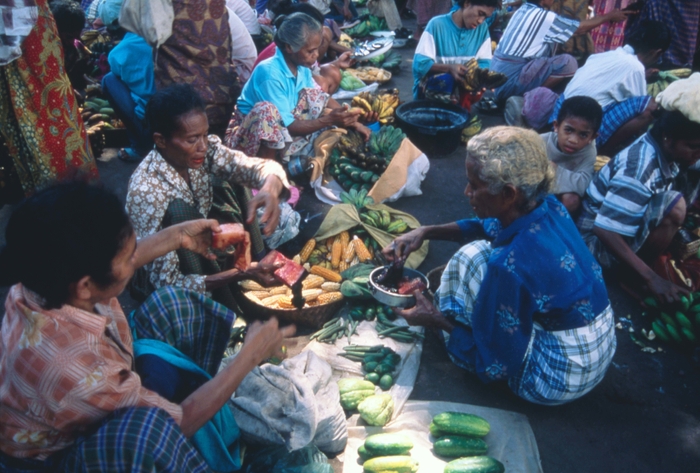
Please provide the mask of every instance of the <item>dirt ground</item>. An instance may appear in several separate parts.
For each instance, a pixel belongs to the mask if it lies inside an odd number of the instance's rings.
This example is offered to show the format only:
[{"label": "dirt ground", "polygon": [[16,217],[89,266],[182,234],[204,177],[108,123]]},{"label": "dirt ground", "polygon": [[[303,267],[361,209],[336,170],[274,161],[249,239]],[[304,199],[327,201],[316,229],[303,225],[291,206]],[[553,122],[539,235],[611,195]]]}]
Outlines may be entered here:
[{"label": "dirt ground", "polygon": [[[452,364],[435,336],[430,333],[426,338],[419,373],[411,399],[459,402],[519,412],[528,416],[537,441],[543,469],[545,473],[588,473],[593,472],[642,473],[700,472],[700,364],[691,356],[663,346],[663,352],[649,354],[633,343],[627,330],[618,330],[618,348],[613,362],[603,382],[585,397],[562,407],[546,407],[529,404],[514,396],[505,384],[485,385],[475,376],[461,370]],[[464,149],[460,148],[449,156],[431,160],[431,169],[422,185],[423,195],[403,199],[389,205],[412,214],[423,224],[445,223],[474,215],[463,192],[466,182],[464,168]],[[129,177],[136,166],[115,159],[116,150],[107,150],[99,162],[102,182],[124,199]],[[617,319],[630,317],[638,338],[644,340],[639,331],[645,325],[640,308],[620,290],[617,281],[608,279],[609,293]],[[400,49],[404,59],[401,69],[387,86],[400,88],[402,100],[411,100],[412,77],[411,70],[413,49]],[[419,269],[424,272],[445,263],[458,248],[455,243],[431,242],[429,255]],[[327,212],[330,207],[316,199],[307,186],[297,207],[303,217]],[[314,234],[323,219],[318,217],[302,225],[299,242],[303,242]],[[0,243],[4,242],[4,229],[11,209],[6,206],[0,210]],[[120,298],[126,312],[134,307],[135,302],[125,294]],[[501,117],[483,117],[485,127],[503,123]],[[340,461],[332,460],[336,472],[343,471]],[[300,332],[298,347],[309,338]],[[4,298],[8,288],[0,288],[0,297]],[[656,347],[660,344],[645,341],[648,346]],[[411,21],[405,25],[412,29]]]}]

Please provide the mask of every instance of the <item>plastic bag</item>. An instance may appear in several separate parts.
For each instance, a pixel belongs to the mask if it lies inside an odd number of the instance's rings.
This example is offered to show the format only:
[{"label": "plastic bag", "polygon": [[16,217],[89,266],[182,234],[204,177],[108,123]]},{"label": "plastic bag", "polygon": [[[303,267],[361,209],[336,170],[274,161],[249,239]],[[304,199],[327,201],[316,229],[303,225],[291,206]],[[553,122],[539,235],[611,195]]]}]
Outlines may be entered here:
[{"label": "plastic bag", "polygon": [[[319,229],[314,237],[318,241],[332,237],[344,231],[360,226],[364,228],[369,234],[373,238],[379,243],[381,247],[385,247],[391,243],[397,236],[386,232],[375,227],[366,224],[361,220],[358,212],[355,206],[348,204],[339,204],[330,209]],[[386,210],[394,217],[398,217],[405,221],[409,228],[414,229],[420,227],[420,223],[411,215],[391,208],[382,204],[375,204],[365,207],[371,210]],[[409,256],[406,262],[406,267],[414,269],[420,265],[427,255],[428,251],[428,243],[426,240],[420,248]]]},{"label": "plastic bag", "polygon": [[164,44],[171,35],[174,18],[174,12],[171,0],[124,0],[120,11],[119,20],[120,26],[144,38],[151,47],[158,48]]},{"label": "plastic bag", "polygon": [[[428,172],[430,167],[429,159],[411,141],[405,138],[388,166],[368,194],[377,203],[397,201],[401,197],[413,196],[422,194],[420,187]],[[315,190],[317,198],[323,202],[333,205],[340,202],[340,195],[343,189],[326,170],[326,165],[331,152],[335,146],[344,130],[337,129],[324,132],[314,141],[314,150],[315,156],[312,160],[314,166],[310,181],[311,185]]]},{"label": "plastic bag", "polygon": [[279,473],[333,473],[333,470],[326,457],[315,445],[310,445],[299,450],[288,452],[286,448],[282,446],[276,446],[266,447],[256,450],[247,453],[244,467],[242,471],[246,473],[272,472]]}]

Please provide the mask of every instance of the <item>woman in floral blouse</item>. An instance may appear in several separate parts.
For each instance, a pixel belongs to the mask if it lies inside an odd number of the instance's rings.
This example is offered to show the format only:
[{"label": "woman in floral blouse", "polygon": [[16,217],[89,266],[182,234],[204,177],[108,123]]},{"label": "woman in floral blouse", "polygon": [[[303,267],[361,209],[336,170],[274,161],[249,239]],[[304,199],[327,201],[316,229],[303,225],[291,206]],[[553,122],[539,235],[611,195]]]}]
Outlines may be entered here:
[{"label": "woman in floral blouse", "polygon": [[417,291],[417,306],[399,312],[410,324],[434,327],[446,331],[448,353],[455,364],[476,373],[485,383],[505,379],[517,395],[531,402],[550,405],[564,403],[584,395],[601,381],[612,359],[616,346],[613,315],[600,267],[586,247],[566,209],[549,193],[554,174],[549,165],[543,142],[535,132],[518,128],[496,127],[477,135],[468,144],[466,166],[468,182],[465,192],[478,218],[437,226],[422,227],[396,239],[384,252],[390,258],[404,259],[427,239],[462,240],[471,241],[454,255],[444,271],[434,304]]},{"label": "woman in floral blouse", "polygon": [[[261,220],[265,226],[263,232],[269,235],[278,226],[280,198],[287,197],[289,185],[283,168],[274,161],[250,157],[225,147],[217,136],[208,135],[208,123],[204,103],[192,87],[183,83],[161,90],[150,99],[146,111],[146,119],[153,134],[155,148],[139,165],[130,179],[127,196],[126,208],[138,237],[145,237],[173,224],[200,218],[215,218],[221,223],[254,223],[257,207],[266,208]],[[158,288],[171,285],[188,289],[204,294],[211,293],[213,299],[230,308],[236,307],[228,284],[236,277],[237,270],[228,268],[225,261],[212,261],[185,250],[171,252],[158,258],[138,273],[132,285],[132,295],[143,298]],[[258,194],[247,203],[247,209],[242,209],[244,202],[240,186],[259,189]],[[258,225],[250,225],[249,229],[253,242],[253,255],[264,250],[258,233],[257,246],[254,232]]]}]

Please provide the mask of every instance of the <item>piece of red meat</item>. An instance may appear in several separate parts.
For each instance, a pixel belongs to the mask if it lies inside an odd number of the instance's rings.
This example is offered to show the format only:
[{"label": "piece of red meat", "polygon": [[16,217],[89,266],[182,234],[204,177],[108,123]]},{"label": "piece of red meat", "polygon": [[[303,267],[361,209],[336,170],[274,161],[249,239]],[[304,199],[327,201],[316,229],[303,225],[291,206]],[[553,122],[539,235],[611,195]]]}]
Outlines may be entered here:
[{"label": "piece of red meat", "polygon": [[279,252],[275,250],[273,250],[259,262],[265,264],[285,263],[282,267],[278,268],[274,273],[275,277],[282,283],[290,287],[292,287],[304,277],[306,271],[302,266],[287,258]]},{"label": "piece of red meat", "polygon": [[244,229],[243,225],[239,223],[220,224],[221,232],[219,233],[212,233],[212,242],[211,244],[212,248],[222,250],[232,245],[244,242],[247,233]]},{"label": "piece of red meat", "polygon": [[406,295],[411,294],[417,290],[424,291],[427,287],[421,278],[415,278],[411,280],[403,280],[398,283],[397,290],[398,294]]}]

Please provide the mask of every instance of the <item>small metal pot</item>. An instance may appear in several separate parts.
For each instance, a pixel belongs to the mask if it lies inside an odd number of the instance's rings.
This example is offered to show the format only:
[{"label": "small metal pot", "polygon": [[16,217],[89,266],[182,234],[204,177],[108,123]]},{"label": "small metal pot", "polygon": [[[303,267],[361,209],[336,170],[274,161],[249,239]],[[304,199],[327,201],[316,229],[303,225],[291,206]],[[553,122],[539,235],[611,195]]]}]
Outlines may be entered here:
[{"label": "small metal pot", "polygon": [[[415,295],[411,294],[403,295],[390,292],[379,287],[375,281],[375,279],[384,268],[383,266],[374,269],[369,276],[369,289],[376,301],[392,307],[404,308],[414,306],[416,303]],[[429,283],[427,277],[418,271],[408,268],[404,268],[404,275],[412,279],[417,277],[421,278],[427,287]]]}]

